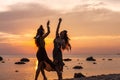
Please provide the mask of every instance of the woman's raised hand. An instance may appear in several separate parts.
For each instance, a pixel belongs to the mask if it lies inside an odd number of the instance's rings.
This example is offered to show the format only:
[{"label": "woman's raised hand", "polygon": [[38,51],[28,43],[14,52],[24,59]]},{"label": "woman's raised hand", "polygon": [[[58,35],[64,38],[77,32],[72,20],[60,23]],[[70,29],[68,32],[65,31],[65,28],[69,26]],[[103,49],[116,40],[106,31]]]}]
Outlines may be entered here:
[{"label": "woman's raised hand", "polygon": [[48,19],[47,26],[49,26],[50,22]]},{"label": "woman's raised hand", "polygon": [[63,21],[62,20],[62,18],[59,18],[59,22]]}]

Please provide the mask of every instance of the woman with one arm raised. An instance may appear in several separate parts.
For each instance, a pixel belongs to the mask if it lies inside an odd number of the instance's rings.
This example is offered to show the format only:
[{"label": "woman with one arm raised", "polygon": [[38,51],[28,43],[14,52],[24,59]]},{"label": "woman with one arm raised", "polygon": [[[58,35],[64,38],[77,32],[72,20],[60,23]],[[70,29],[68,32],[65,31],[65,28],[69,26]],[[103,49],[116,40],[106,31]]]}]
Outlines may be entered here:
[{"label": "woman with one arm raised", "polygon": [[62,74],[64,63],[63,61],[62,50],[68,49],[66,50],[71,50],[71,46],[69,42],[70,39],[69,38],[67,34],[67,30],[64,30],[59,33],[60,25],[62,21],[62,20],[60,17],[59,20],[56,31],[56,35],[54,41],[53,55],[53,62],[55,65],[55,69],[57,73],[58,77],[58,80],[62,80]]},{"label": "woman with one arm raised", "polygon": [[38,66],[36,71],[35,80],[39,79],[38,78],[38,76],[41,70],[42,75],[44,80],[47,80],[47,78],[45,74],[44,70],[46,66],[46,64],[49,64],[53,69],[54,67],[54,65],[50,59],[48,58],[45,47],[45,40],[44,39],[48,36],[50,32],[50,28],[49,25],[50,21],[48,21],[47,24],[47,32],[46,34],[42,25],[38,28],[35,38],[34,36],[36,45],[38,48],[38,50],[36,55],[38,62]]}]

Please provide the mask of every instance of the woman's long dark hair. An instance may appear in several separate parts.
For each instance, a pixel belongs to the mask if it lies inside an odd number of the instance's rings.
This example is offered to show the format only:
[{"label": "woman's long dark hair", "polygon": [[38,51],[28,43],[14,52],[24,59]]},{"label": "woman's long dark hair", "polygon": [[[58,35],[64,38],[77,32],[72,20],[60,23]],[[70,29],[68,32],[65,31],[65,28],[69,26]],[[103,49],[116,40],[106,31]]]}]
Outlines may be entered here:
[{"label": "woman's long dark hair", "polygon": [[63,30],[63,31],[61,31],[60,35],[62,32],[64,33],[64,37],[62,38],[65,42],[62,46],[62,48],[63,50],[68,49],[66,50],[71,50],[71,46],[69,42],[70,40],[69,36],[68,38],[67,30]]},{"label": "woman's long dark hair", "polygon": [[36,46],[39,47],[40,45],[40,37],[43,36],[44,32],[45,32],[43,26],[41,24],[40,26],[37,30],[36,36],[34,37]]},{"label": "woman's long dark hair", "polygon": [[37,35],[42,36],[44,33],[44,29],[42,25],[40,25],[40,26],[37,30],[36,36],[39,36]]}]

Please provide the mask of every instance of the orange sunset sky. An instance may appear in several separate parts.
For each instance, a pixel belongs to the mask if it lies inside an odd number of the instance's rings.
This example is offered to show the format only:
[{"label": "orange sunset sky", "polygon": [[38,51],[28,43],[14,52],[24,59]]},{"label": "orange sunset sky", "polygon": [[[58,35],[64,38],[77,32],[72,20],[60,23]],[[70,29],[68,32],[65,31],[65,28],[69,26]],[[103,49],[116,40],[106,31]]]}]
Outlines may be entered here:
[{"label": "orange sunset sky", "polygon": [[37,28],[38,28],[40,24],[42,24],[46,31],[46,24],[47,20],[50,20],[50,24],[51,32],[49,36],[45,39],[46,43],[46,48],[48,53],[52,53],[53,45],[53,40],[55,36],[55,32],[58,21],[59,16],[63,19],[61,26],[60,31],[65,29],[68,30],[68,34],[71,39],[70,44],[71,42],[72,48],[72,49],[71,53],[66,51],[62,53],[79,54],[93,53],[100,54],[113,54],[120,53],[120,0],[0,0],[0,54],[35,54],[37,49],[37,47],[35,46],[33,37],[35,36]]}]

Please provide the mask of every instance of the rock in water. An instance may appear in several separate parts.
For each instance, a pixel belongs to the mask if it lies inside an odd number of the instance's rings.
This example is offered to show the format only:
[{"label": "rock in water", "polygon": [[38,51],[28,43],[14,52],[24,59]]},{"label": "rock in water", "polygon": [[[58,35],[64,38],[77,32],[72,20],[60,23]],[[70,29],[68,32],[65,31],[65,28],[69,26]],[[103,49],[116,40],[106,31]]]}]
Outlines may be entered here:
[{"label": "rock in water", "polygon": [[86,57],[86,61],[96,61],[96,58],[95,60],[92,56],[87,58]]},{"label": "rock in water", "polygon": [[74,66],[73,69],[83,69],[83,67],[81,66]]},{"label": "rock in water", "polygon": [[0,55],[0,61],[4,60],[3,59]]},{"label": "rock in water", "polygon": [[95,62],[93,62],[93,64],[98,64]]},{"label": "rock in water", "polygon": [[64,61],[72,61],[72,59],[68,58],[64,59],[62,60]]},{"label": "rock in water", "polygon": [[27,58],[23,58],[19,61],[24,62],[28,62],[31,61]]},{"label": "rock in water", "polygon": [[15,62],[15,64],[25,64],[25,62]]},{"label": "rock in water", "polygon": [[74,76],[74,78],[79,78],[84,77],[86,76],[81,73],[75,73]]},{"label": "rock in water", "polygon": [[2,63],[5,63],[5,61],[2,61]]},{"label": "rock in water", "polygon": [[15,72],[20,72],[17,70],[15,70]]},{"label": "rock in water", "polygon": [[112,61],[112,59],[107,59],[110,61]]}]

